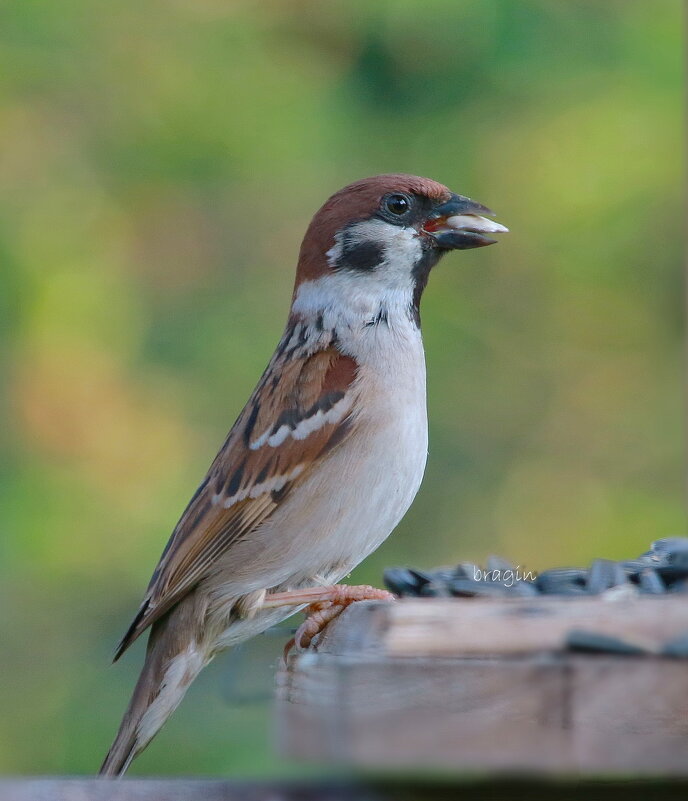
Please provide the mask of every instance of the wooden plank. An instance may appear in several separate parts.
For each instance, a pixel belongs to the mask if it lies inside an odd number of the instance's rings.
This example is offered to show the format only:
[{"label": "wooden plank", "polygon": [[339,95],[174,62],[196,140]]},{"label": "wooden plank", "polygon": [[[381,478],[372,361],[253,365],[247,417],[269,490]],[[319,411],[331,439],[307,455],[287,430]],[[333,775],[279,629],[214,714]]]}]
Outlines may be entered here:
[{"label": "wooden plank", "polygon": [[386,660],[344,663],[341,658],[321,657],[309,665],[298,664],[280,695],[279,734],[285,754],[303,759],[325,760],[365,767],[423,770],[439,768],[465,774],[488,770],[591,775],[688,776],[688,668],[682,662],[608,657],[553,657],[548,661],[508,659],[440,660]]},{"label": "wooden plank", "polygon": [[354,605],[329,632],[318,651],[350,653],[363,647],[396,656],[458,656],[511,654],[564,650],[567,634],[573,629],[587,630],[619,638],[652,652],[658,652],[666,641],[688,633],[688,602],[679,598],[649,596],[612,601],[589,598],[554,597],[538,599],[406,599],[398,602]]},{"label": "wooden plank", "polygon": [[657,798],[667,801],[685,801],[687,785],[667,782],[637,783],[547,783],[524,779],[517,781],[485,781],[461,784],[435,781],[339,781],[315,780],[308,782],[237,782],[218,779],[156,779],[126,778],[120,781],[108,781],[87,777],[77,778],[36,778],[0,780],[0,801],[456,801],[491,801],[508,798],[512,801],[577,801],[585,794],[606,801],[646,801]]},{"label": "wooden plank", "polygon": [[[399,797],[393,790],[389,792],[359,783],[318,781],[310,782],[240,782],[221,780],[179,778],[175,779],[152,779],[128,778],[113,781],[89,777],[79,778],[44,778],[0,780],[0,801],[196,801],[301,801],[389,801]],[[430,790],[430,795],[421,797],[435,798]]]},{"label": "wooden plank", "polygon": [[353,605],[327,632],[316,649],[294,657],[279,678],[277,716],[279,742],[284,754],[304,759],[326,760],[368,768],[420,771],[439,769],[459,775],[488,771],[588,776],[688,776],[688,661],[654,656],[583,656],[562,651],[568,627],[583,628],[635,640],[657,650],[663,642],[688,630],[685,603],[679,599],[642,599],[616,604],[588,598],[574,601],[460,601],[428,600]]},{"label": "wooden plank", "polygon": [[[278,731],[288,756],[372,767],[424,769],[485,764],[486,749],[503,754],[504,761],[521,765],[529,752],[521,746],[538,737],[542,728],[551,730],[539,759],[552,767],[560,766],[567,736],[560,721],[548,719],[561,714],[557,706],[544,703],[547,697],[557,698],[563,691],[560,675],[549,666],[513,665],[477,660],[462,667],[461,682],[456,680],[452,667],[442,660],[429,661],[346,660],[324,656],[306,665],[299,662],[282,700],[289,705],[277,718],[284,726]],[[542,692],[526,692],[536,680]],[[504,720],[504,726],[495,726],[497,720]],[[519,738],[512,736],[518,728]]]}]

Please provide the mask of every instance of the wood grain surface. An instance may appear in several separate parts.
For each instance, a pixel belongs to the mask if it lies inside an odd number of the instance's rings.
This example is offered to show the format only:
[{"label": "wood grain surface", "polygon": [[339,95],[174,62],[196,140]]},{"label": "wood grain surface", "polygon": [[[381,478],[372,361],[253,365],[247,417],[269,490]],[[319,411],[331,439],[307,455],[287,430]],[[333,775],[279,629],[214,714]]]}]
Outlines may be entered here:
[{"label": "wood grain surface", "polygon": [[[677,598],[646,598],[607,602],[596,598],[550,599],[454,600],[419,599],[391,603],[369,602],[352,605],[327,631],[315,649],[292,657],[278,679],[277,723],[281,751],[288,755],[368,768],[477,774],[487,771],[567,776],[688,776],[688,661],[658,655],[666,642],[688,633],[688,604]],[[567,634],[573,630],[601,634],[637,644],[648,652],[644,655],[582,654],[567,651]]]}]

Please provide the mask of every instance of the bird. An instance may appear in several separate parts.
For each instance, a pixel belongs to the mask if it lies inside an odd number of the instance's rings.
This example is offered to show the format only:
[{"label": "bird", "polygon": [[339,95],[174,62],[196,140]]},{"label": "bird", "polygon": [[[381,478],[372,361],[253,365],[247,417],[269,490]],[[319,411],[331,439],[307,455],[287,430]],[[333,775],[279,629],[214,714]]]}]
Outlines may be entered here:
[{"label": "bird", "polygon": [[348,604],[361,599],[394,597],[382,590],[337,584],[388,537],[407,511],[421,485],[428,449],[425,360],[420,321],[420,301],[432,269],[449,251],[483,247],[497,241],[489,235],[508,232],[489,209],[431,179],[405,174],[385,174],[358,180],[332,195],[314,216],[301,243],[287,326],[267,367],[173,531],[152,576],[140,608],[116,650],[115,661],[145,630],[150,629],[144,664],[116,736],[99,771],[102,776],[120,777],[157,733],[181,701],[189,685],[216,654],[262,632],[305,606],[313,614],[297,632],[297,645],[306,645],[328,620]]}]

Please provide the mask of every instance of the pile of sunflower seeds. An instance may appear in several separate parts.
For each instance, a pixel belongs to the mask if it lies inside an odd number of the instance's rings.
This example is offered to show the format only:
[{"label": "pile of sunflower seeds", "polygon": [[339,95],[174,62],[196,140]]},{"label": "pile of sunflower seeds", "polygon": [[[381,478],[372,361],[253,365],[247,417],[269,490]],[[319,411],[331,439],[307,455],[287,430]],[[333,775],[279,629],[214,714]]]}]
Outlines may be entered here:
[{"label": "pile of sunflower seeds", "polygon": [[676,537],[656,540],[649,550],[635,559],[617,562],[605,559],[595,559],[589,568],[555,568],[546,570],[536,575],[495,556],[488,558],[485,568],[472,563],[461,563],[455,567],[443,567],[429,571],[400,567],[385,569],[384,582],[390,591],[401,597],[529,597],[544,595],[562,595],[573,596],[598,595],[628,597],[641,594],[688,593],[688,538]]}]

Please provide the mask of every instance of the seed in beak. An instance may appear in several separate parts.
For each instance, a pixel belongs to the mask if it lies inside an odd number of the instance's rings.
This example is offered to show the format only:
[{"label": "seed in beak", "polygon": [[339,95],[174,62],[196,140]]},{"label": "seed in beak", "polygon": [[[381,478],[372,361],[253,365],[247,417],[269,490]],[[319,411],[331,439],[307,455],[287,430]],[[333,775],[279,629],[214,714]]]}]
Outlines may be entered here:
[{"label": "seed in beak", "polygon": [[466,214],[449,216],[444,222],[443,228],[473,232],[478,233],[505,233],[510,232],[508,228],[494,221],[480,215]]}]

